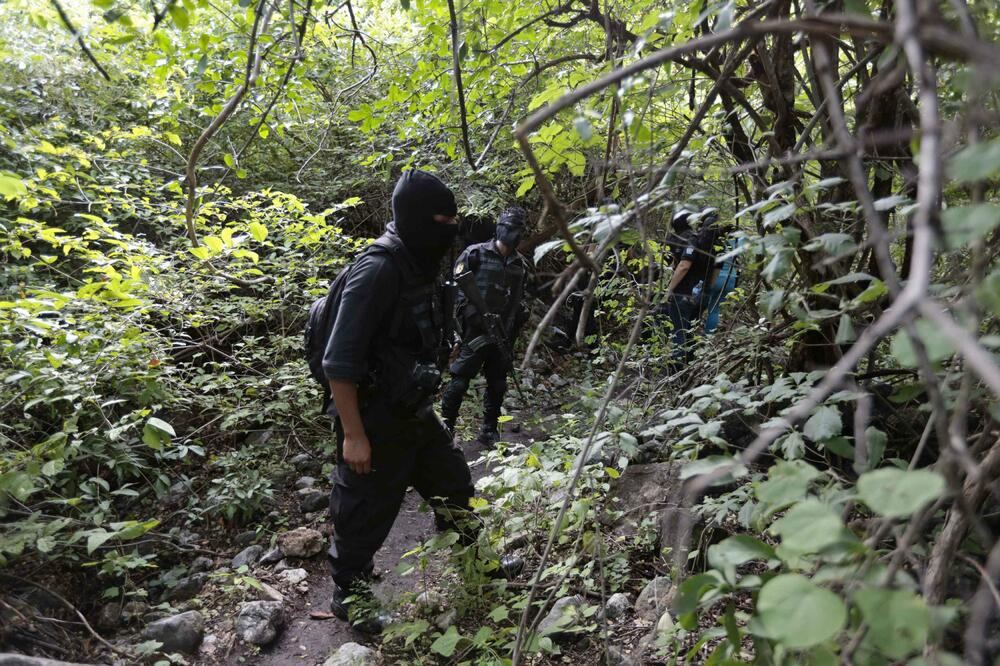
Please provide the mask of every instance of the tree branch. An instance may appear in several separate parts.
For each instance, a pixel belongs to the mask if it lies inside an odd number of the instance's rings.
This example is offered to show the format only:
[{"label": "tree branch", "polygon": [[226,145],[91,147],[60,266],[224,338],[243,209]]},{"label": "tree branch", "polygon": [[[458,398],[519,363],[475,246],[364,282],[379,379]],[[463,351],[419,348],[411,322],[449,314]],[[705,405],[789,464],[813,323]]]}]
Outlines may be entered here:
[{"label": "tree branch", "polygon": [[82,36],[71,21],[58,0],[50,0],[51,4],[53,5],[66,28],[72,33],[81,49],[85,55],[99,72],[107,81],[112,80],[110,76],[94,55],[87,45]]},{"label": "tree branch", "polygon": [[260,0],[255,12],[255,17],[248,50],[244,81],[216,117],[202,133],[195,143],[188,157],[186,170],[187,200],[185,212],[185,219],[188,235],[193,248],[199,245],[194,221],[197,183],[196,166],[201,153],[207,143],[235,111],[248,91],[255,83],[258,77],[262,63],[262,56],[257,46],[258,36],[267,32],[275,7],[266,0]]},{"label": "tree branch", "polygon": [[462,138],[463,148],[470,167],[476,169],[476,161],[473,155],[469,139],[469,134],[466,105],[462,77],[460,55],[460,46],[458,40],[458,25],[456,12],[453,0],[447,0],[449,12],[452,49],[453,73],[458,96]]}]

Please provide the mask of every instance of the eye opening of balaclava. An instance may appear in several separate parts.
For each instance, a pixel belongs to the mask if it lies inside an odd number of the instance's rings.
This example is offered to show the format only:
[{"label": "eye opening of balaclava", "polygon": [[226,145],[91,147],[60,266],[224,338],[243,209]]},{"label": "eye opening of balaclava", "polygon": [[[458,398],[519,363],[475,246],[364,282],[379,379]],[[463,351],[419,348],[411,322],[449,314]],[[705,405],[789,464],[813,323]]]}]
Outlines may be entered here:
[{"label": "eye opening of balaclava", "polygon": [[515,205],[504,210],[499,217],[496,225],[495,238],[510,248],[516,249],[520,242],[524,231],[526,220],[526,211],[522,208]]},{"label": "eye opening of balaclava", "polygon": [[454,194],[436,175],[419,169],[412,169],[403,173],[397,182],[392,197],[392,206],[395,228],[405,247],[413,256],[422,269],[429,271],[436,270],[444,256],[452,246],[459,229],[458,225],[434,221],[434,215],[457,216],[457,206]]}]

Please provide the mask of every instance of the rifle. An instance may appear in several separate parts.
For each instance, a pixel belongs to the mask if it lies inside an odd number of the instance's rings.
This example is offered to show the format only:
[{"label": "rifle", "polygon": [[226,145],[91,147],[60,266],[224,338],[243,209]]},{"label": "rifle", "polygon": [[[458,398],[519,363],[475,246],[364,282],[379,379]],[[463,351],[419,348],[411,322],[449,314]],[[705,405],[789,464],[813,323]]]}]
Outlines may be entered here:
[{"label": "rifle", "polygon": [[520,378],[514,362],[512,346],[508,344],[508,340],[503,324],[499,315],[490,311],[475,281],[474,274],[470,271],[466,271],[453,279],[466,298],[479,313],[486,327],[487,336],[480,336],[468,343],[475,351],[492,342],[499,348],[511,370],[517,392],[525,405],[529,404],[520,384]]},{"label": "rifle", "polygon": [[443,326],[441,346],[438,351],[437,364],[442,371],[448,364],[448,359],[454,342],[455,302],[458,285],[453,277],[450,277],[443,282],[442,299],[442,307],[445,317]]}]

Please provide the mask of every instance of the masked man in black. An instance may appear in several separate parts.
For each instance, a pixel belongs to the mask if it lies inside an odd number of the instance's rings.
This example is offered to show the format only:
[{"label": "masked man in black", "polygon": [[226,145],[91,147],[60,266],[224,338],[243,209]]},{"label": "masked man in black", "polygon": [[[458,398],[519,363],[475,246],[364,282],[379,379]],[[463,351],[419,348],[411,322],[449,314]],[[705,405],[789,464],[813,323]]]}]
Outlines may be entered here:
[{"label": "masked man in black", "polygon": [[492,445],[499,439],[498,422],[507,386],[507,375],[513,369],[512,345],[516,335],[527,319],[527,309],[522,302],[528,271],[528,261],[516,251],[525,227],[526,212],[518,206],[505,209],[497,221],[494,240],[469,246],[455,263],[454,272],[457,279],[468,271],[475,279],[466,283],[468,287],[476,289],[488,311],[482,313],[463,288],[459,290],[456,302],[456,314],[462,330],[462,344],[457,358],[450,368],[452,378],[442,395],[442,413],[447,427],[454,432],[459,410],[470,382],[482,368],[486,379],[486,392],[484,402],[484,417],[478,440],[481,444]]},{"label": "masked man in black", "polygon": [[[353,601],[369,594],[367,582],[373,571],[373,558],[391,529],[409,485],[434,507],[438,529],[457,528],[465,538],[476,529],[467,511],[474,490],[467,461],[431,405],[441,376],[434,362],[440,347],[445,313],[441,311],[438,277],[440,262],[451,247],[458,229],[456,199],[447,186],[433,174],[413,169],[401,175],[392,197],[393,220],[382,237],[350,267],[322,363],[333,397],[331,412],[337,437],[338,463],[332,478],[330,508],[334,531],[328,557],[336,587],[330,610],[341,619],[357,621]],[[370,622],[360,628],[374,629]]]}]

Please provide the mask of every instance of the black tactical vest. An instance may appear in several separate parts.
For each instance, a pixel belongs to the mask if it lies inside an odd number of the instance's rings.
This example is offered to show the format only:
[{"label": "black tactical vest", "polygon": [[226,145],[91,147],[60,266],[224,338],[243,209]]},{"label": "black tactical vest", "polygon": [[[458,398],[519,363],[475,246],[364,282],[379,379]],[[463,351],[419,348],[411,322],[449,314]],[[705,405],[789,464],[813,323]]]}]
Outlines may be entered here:
[{"label": "black tactical vest", "polygon": [[[505,258],[496,249],[493,240],[470,246],[463,254],[465,266],[456,266],[456,272],[473,271],[478,289],[491,312],[500,315],[501,319],[508,328],[512,325],[513,317],[519,306],[520,295],[523,291],[523,282],[526,276],[525,262],[522,256],[516,252]],[[460,306],[471,308],[460,294]]]}]

